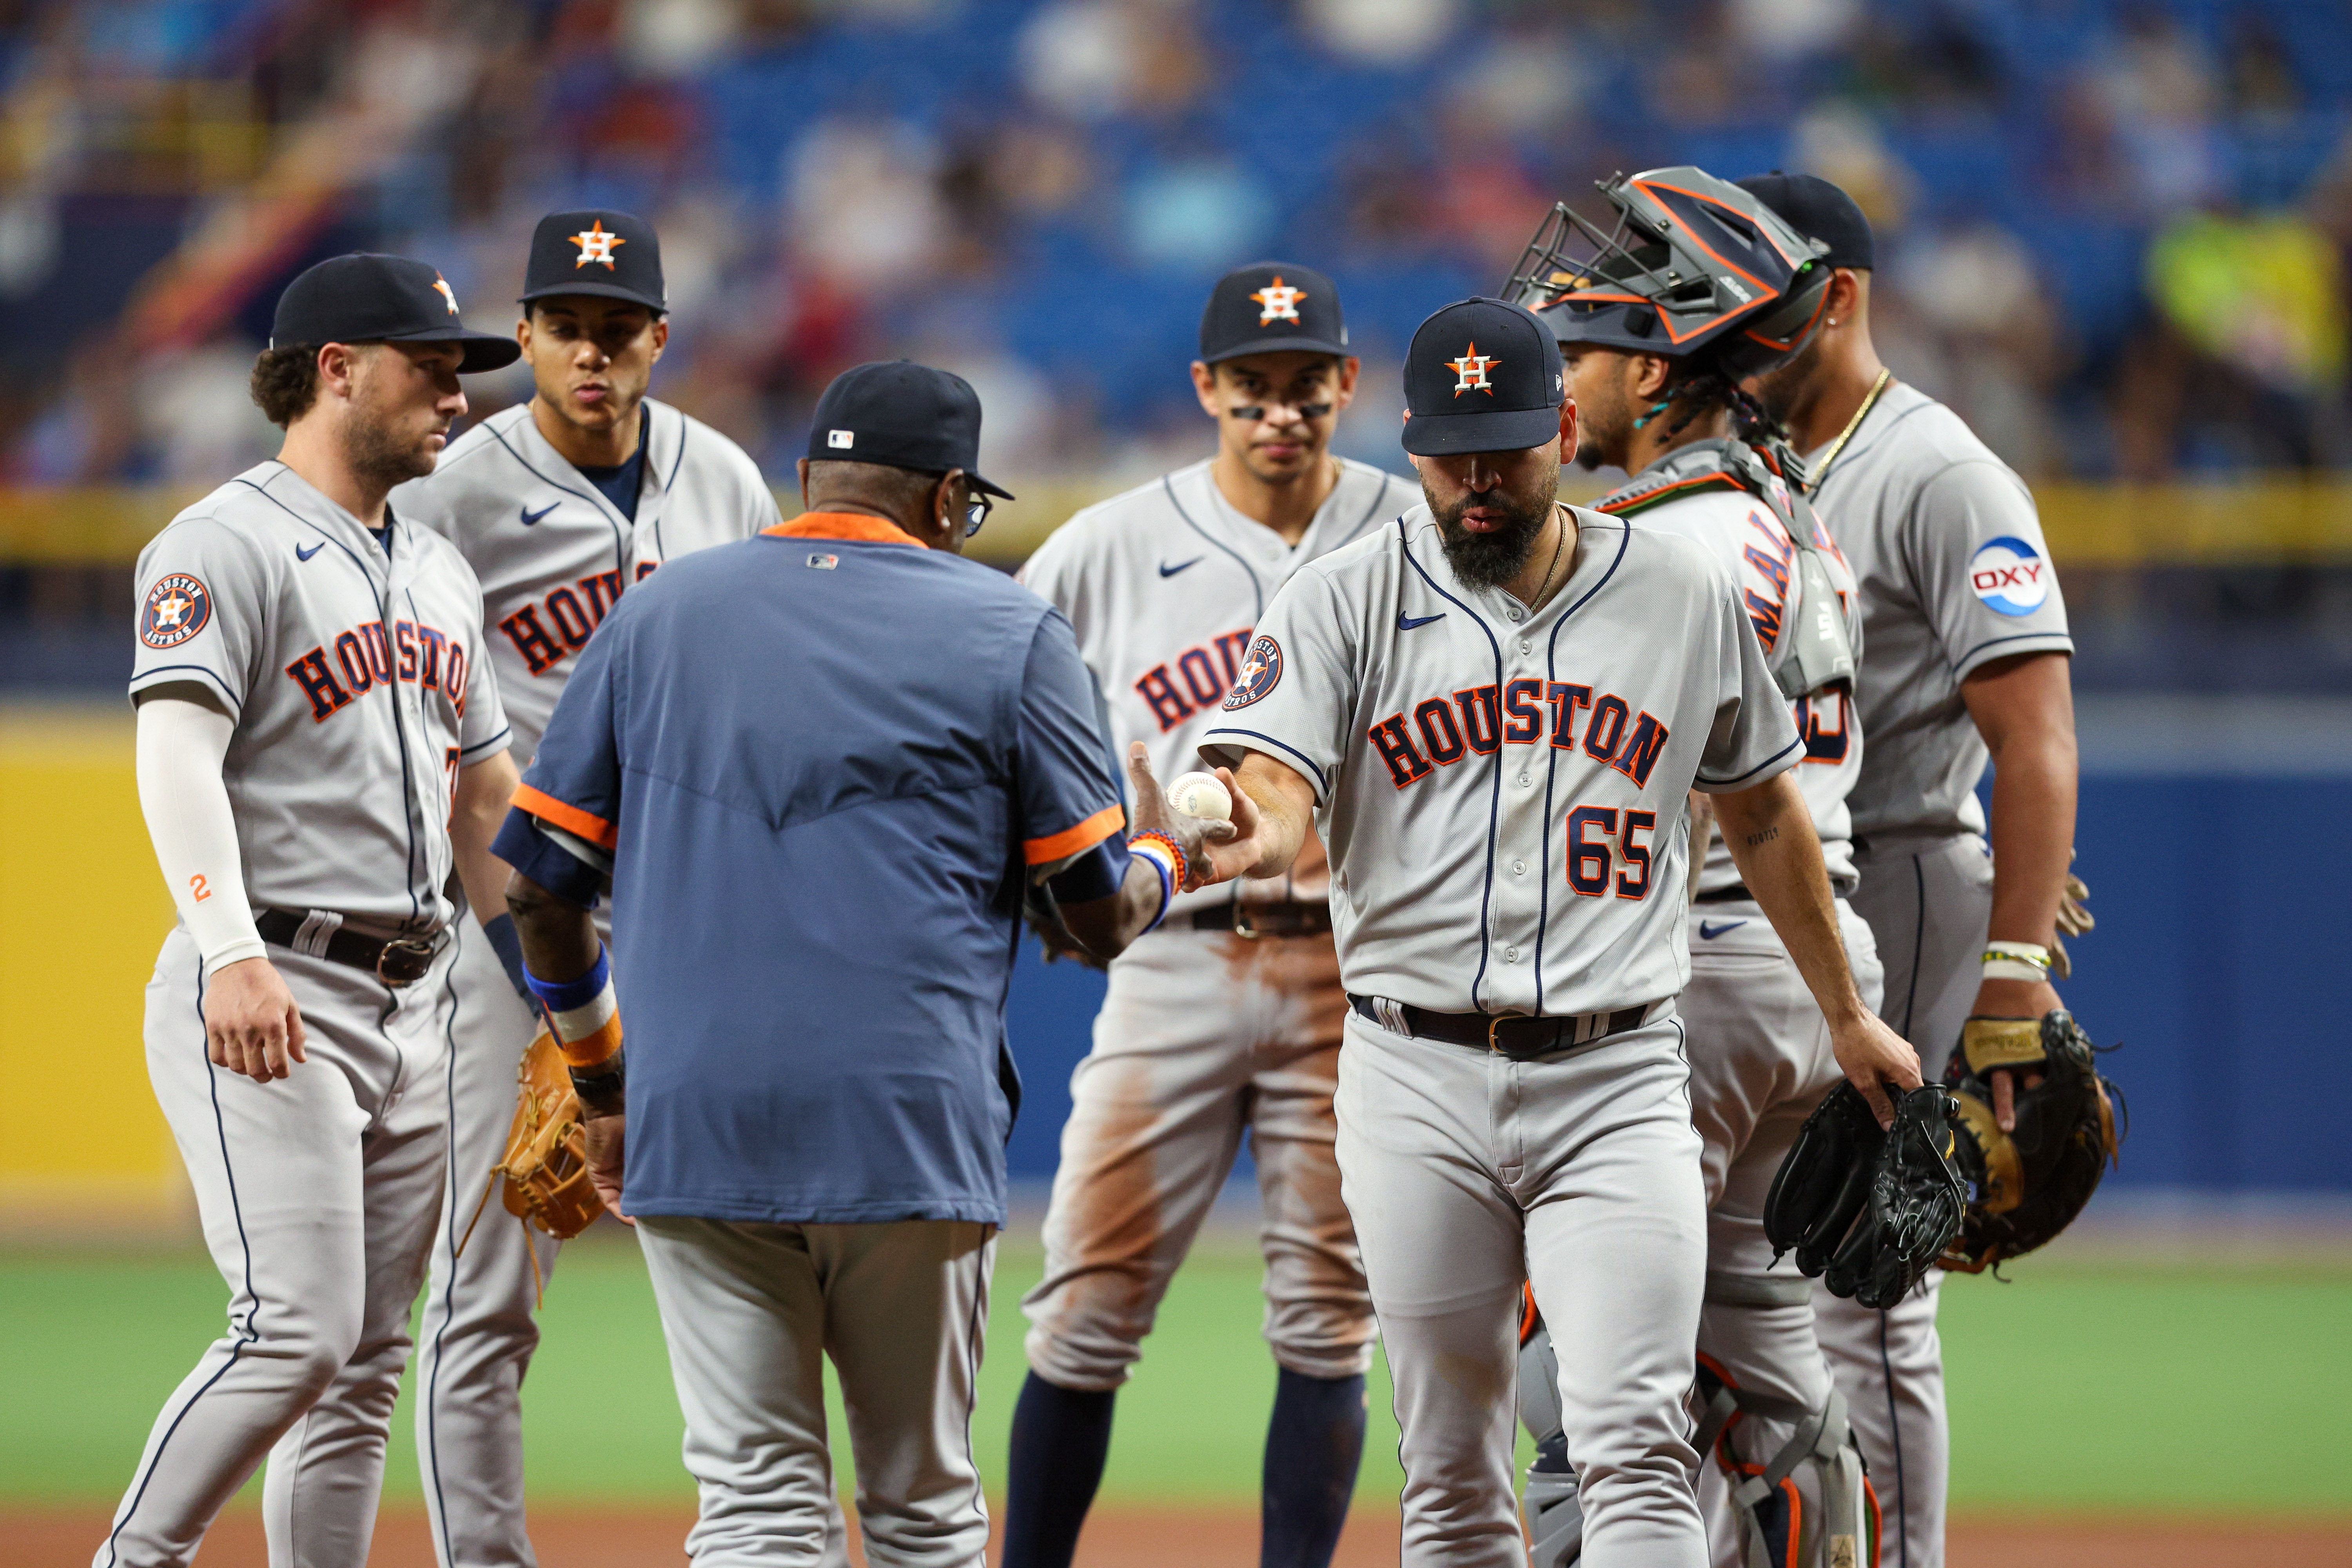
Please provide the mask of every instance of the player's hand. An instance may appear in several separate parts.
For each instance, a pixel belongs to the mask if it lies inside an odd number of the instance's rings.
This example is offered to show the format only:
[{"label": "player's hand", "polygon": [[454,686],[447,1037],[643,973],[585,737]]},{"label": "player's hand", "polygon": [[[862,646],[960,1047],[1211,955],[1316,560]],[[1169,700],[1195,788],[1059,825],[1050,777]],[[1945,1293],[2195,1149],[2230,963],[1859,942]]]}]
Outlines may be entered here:
[{"label": "player's hand", "polygon": [[266,1083],[290,1076],[291,1065],[307,1061],[304,1026],[298,1007],[283,980],[267,958],[257,957],[228,964],[206,982],[202,1009],[205,1026],[208,1058],[215,1065]]},{"label": "player's hand", "polygon": [[625,1151],[625,1114],[586,1117],[583,1124],[589,1173],[592,1184],[607,1209],[632,1226],[635,1221],[621,1210]]},{"label": "player's hand", "polygon": [[[1970,1016],[1990,1017],[2040,1019],[2064,1005],[2049,983],[1999,979],[1982,981]],[[2004,1132],[2015,1131],[2016,1071],[2000,1068],[1990,1074],[1997,1125]],[[2024,1089],[2038,1087],[2044,1076],[2036,1070],[2022,1073]]]},{"label": "player's hand", "polygon": [[1832,1028],[1832,1047],[1837,1062],[1848,1079],[1864,1098],[1883,1128],[1891,1127],[1895,1110],[1884,1086],[1890,1081],[1902,1091],[1918,1088],[1923,1080],[1916,1051],[1877,1016],[1864,1011],[1847,1026]]},{"label": "player's hand", "polygon": [[1158,831],[1173,837],[1184,851],[1187,862],[1184,884],[1178,891],[1188,892],[1223,879],[1211,874],[1212,847],[1231,842],[1246,831],[1240,821],[1246,801],[1225,769],[1219,769],[1216,775],[1234,797],[1235,821],[1228,822],[1192,816],[1174,810],[1152,772],[1146,746],[1139,741],[1130,744],[1128,764],[1136,804],[1131,832]]}]

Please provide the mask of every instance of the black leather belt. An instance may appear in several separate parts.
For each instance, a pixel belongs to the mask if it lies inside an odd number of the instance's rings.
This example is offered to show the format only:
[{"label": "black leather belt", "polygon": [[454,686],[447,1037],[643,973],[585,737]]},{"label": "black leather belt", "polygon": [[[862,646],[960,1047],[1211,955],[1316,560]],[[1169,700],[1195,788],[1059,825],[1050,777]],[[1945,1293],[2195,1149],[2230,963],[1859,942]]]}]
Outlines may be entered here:
[{"label": "black leather belt", "polygon": [[1694,903],[1709,904],[1739,901],[1752,901],[1752,895],[1743,883],[1734,883],[1728,887],[1700,893],[1695,897]]},{"label": "black leather belt", "polygon": [[256,929],[265,942],[366,972],[389,987],[398,988],[415,983],[427,973],[437,951],[436,943],[415,936],[379,941],[337,927],[320,942],[315,935],[306,938],[302,929],[311,921],[309,916],[278,910],[264,910],[256,916]]},{"label": "black leather belt", "polygon": [[1540,1017],[1509,1015],[1437,1013],[1402,1004],[1390,1004],[1386,1009],[1373,998],[1349,994],[1350,1007],[1360,1016],[1384,1027],[1391,1026],[1382,1012],[1392,1011],[1414,1037],[1477,1047],[1514,1058],[1535,1057],[1580,1045],[1588,1045],[1642,1026],[1653,1004],[1619,1009],[1610,1013]]},{"label": "black leather belt", "polygon": [[1333,930],[1328,903],[1291,902],[1245,902],[1229,901],[1193,910],[1191,917],[1193,931],[1228,931],[1245,938],[1324,934]]}]

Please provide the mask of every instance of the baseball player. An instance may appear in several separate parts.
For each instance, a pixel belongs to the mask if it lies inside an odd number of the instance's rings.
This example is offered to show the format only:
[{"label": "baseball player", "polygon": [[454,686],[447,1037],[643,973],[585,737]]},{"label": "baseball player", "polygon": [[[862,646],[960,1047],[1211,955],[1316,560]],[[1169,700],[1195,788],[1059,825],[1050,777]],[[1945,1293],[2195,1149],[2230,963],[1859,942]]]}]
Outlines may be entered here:
[{"label": "baseball player", "polygon": [[1829,1020],[1836,1058],[1885,1119],[1887,1084],[1916,1085],[1916,1057],[1864,1006],[1846,963],[1810,808],[1790,773],[1805,751],[1731,574],[1711,550],[1679,535],[1556,503],[1559,466],[1579,438],[1551,329],[1521,305],[1475,299],[1442,309],[1417,331],[1407,358],[1404,443],[1421,473],[1426,505],[1297,573],[1269,605],[1202,755],[1232,764],[1255,809],[1236,812],[1237,840],[1205,849],[1217,875],[1282,876],[1315,822],[1331,858],[1335,936],[1350,1008],[1336,1098],[1338,1158],[1397,1390],[1406,1565],[1524,1563],[1511,1478],[1516,1303],[1526,1279],[1556,1338],[1566,1455],[1581,1484],[1587,1551],[1596,1563],[1706,1562],[1686,1412],[1706,1259],[1704,1198],[1677,994],[1687,981],[1685,800],[1694,786],[1713,795],[1735,865]]},{"label": "baseball player", "polygon": [[[1819,177],[1774,174],[1740,182],[1800,232],[1823,242],[1835,273],[1819,334],[1798,355],[1752,384],[1763,405],[1789,426],[1802,453],[1813,498],[1846,550],[1859,584],[1867,654],[1856,681],[1856,718],[1872,741],[1850,797],[1857,886],[1852,904],[1874,929],[1885,966],[1885,1016],[1939,1076],[1969,1016],[2037,1018],[2061,1005],[2047,979],[2071,854],[2076,785],[2066,614],[2030,491],[1945,405],[1893,378],[1874,354],[1867,320],[1874,248],[1868,222],[1844,192]],[[1948,1451],[1939,1345],[1934,1325],[1939,1272],[1916,1293],[1882,1314],[1819,1291],[1816,1323],[1890,1516],[1892,1568],[1940,1568]],[[1990,846],[1974,788],[1990,757],[1996,766]],[[2014,1088],[2005,1072],[1995,1076],[1996,1116],[2010,1128]]]},{"label": "baseball player", "polygon": [[[1580,463],[1622,468],[1633,480],[1595,504],[1597,510],[1697,542],[1729,573],[1804,745],[1792,775],[1806,801],[1833,891],[1839,929],[1864,1005],[1878,1010],[1881,975],[1870,929],[1843,901],[1855,886],[1845,800],[1862,760],[1862,735],[1849,710],[1860,619],[1853,576],[1835,542],[1781,475],[1791,460],[1769,437],[1739,380],[1780,360],[1817,326],[1832,272],[1808,242],[1747,193],[1690,167],[1613,180],[1603,189],[1633,244],[1654,235],[1674,253],[1665,268],[1604,237],[1587,260],[1568,256],[1570,226],[1599,233],[1562,207],[1545,224],[1513,281],[1555,331],[1579,417]],[[1871,1559],[1873,1525],[1859,1453],[1813,1331],[1811,1284],[1790,1264],[1776,1272],[1763,1225],[1764,1200],[1804,1120],[1842,1079],[1829,1029],[1788,949],[1742,879],[1728,846],[1715,843],[1699,873],[1687,927],[1691,980],[1676,1004],[1689,1031],[1693,1117],[1702,1142],[1709,1255],[1698,1342],[1705,1433],[1717,1437],[1700,1490],[1717,1563],[1737,1568],[1768,1542],[1798,1543],[1785,1568],[1826,1568]],[[1557,1568],[1576,1542],[1544,1516],[1573,1486],[1539,1458],[1529,1479],[1528,1511],[1538,1568]],[[1704,292],[1665,280],[1665,271],[1706,282]]]},{"label": "baseball player", "polygon": [[[1090,1055],[1078,1066],[1045,1227],[1046,1273],[1024,1301],[1030,1373],[1015,1411],[1008,1494],[1006,1563],[1013,1568],[1066,1568],[1104,1466],[1117,1388],[1127,1379],[1169,1283],[1230,1171],[1245,1131],[1253,1142],[1264,1209],[1265,1331],[1280,1371],[1265,1458],[1262,1563],[1285,1568],[1323,1568],[1336,1548],[1360,1457],[1373,1318],[1333,1155],[1332,1099],[1345,1001],[1331,939],[1328,867],[1313,841],[1282,880],[1202,889],[1176,899],[1166,924],[1113,962]],[[1203,313],[1192,377],[1202,409],[1218,424],[1217,454],[1077,514],[1031,557],[1021,579],[1064,611],[1108,703],[1117,747],[1143,742],[1162,780],[1190,770],[1269,600],[1303,564],[1375,530],[1417,500],[1407,481],[1328,451],[1358,379],[1336,287],[1319,272],[1285,261],[1238,268],[1216,283]]]},{"label": "baseball player", "polygon": [[457,376],[512,363],[512,342],[464,330],[454,294],[431,267],[396,257],[352,254],[320,263],[288,286],[251,381],[255,400],[287,434],[279,459],[249,469],[181,513],[142,552],[134,672],[141,804],[181,920],[166,938],[146,994],[144,1037],[152,1080],[189,1173],[208,1247],[231,1291],[227,1330],[164,1405],[95,1563],[100,1568],[189,1563],[219,1510],[268,1457],[264,1507],[272,1564],[358,1568],[368,1557],[390,1418],[444,1180],[446,1031],[452,870],[490,909],[506,879],[488,847],[518,778],[483,641],[479,584],[459,553],[385,503],[394,485],[431,470],[465,402]]},{"label": "baseball player", "polygon": [[[394,496],[401,512],[447,538],[479,574],[492,663],[514,732],[513,755],[527,767],[581,649],[623,592],[672,557],[752,535],[779,519],[773,497],[751,458],[715,429],[646,395],[668,333],[658,237],[650,224],[625,213],[600,209],[548,215],[534,232],[516,336],[534,375],[534,397],[475,426],[452,445],[435,473]],[[441,1084],[450,1125],[449,1180],[420,1332],[416,1437],[436,1551],[444,1568],[533,1563],[525,1526],[519,1392],[539,1337],[533,1311],[561,1243],[509,1217],[488,1191],[515,1111],[518,1065],[538,1026],[523,993],[513,923],[501,906],[485,928],[461,923],[451,975],[450,1058]]]}]

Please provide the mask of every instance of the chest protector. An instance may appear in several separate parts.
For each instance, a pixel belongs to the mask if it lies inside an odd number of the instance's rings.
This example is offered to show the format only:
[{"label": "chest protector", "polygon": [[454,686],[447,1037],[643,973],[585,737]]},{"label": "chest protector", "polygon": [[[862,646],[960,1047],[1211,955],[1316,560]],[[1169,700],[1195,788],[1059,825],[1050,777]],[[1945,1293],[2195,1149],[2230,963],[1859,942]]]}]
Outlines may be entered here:
[{"label": "chest protector", "polygon": [[1792,701],[1840,682],[1852,683],[1856,666],[1843,606],[1815,541],[1817,517],[1801,489],[1801,472],[1786,450],[1761,450],[1730,438],[1703,440],[1672,451],[1629,483],[1595,504],[1595,510],[1623,519],[1707,489],[1732,490],[1750,496],[1769,510],[1796,546],[1780,631],[1767,661],[1780,692]]}]

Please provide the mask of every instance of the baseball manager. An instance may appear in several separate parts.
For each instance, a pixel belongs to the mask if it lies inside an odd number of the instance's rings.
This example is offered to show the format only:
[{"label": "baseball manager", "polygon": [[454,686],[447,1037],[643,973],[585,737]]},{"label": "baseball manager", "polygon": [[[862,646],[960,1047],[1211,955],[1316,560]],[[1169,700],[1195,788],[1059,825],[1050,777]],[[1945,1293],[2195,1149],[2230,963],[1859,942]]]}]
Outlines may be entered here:
[{"label": "baseball manager", "polygon": [[[996,1233],[1005,1220],[1004,1144],[1018,1102],[1003,1018],[1026,883],[1046,882],[1069,928],[1092,951],[1113,955],[1158,921],[1203,858],[1202,833],[1234,828],[1170,816],[1146,763],[1133,762],[1140,828],[1132,842],[1087,673],[1066,620],[1026,588],[958,554],[999,489],[975,471],[981,406],[960,377],[901,361],[846,371],[821,399],[801,478],[807,515],[665,566],[611,609],[556,707],[499,842],[518,873],[509,891],[531,984],[554,1025],[588,1114],[591,1163],[608,1203],[637,1222],[667,1337],[703,1509],[687,1546],[698,1564],[818,1560],[833,1508],[820,1355],[833,1358],[848,1404],[866,1552],[876,1563],[981,1564],[989,1526],[968,1435]],[[604,955],[590,911],[609,867],[616,958]]]}]

